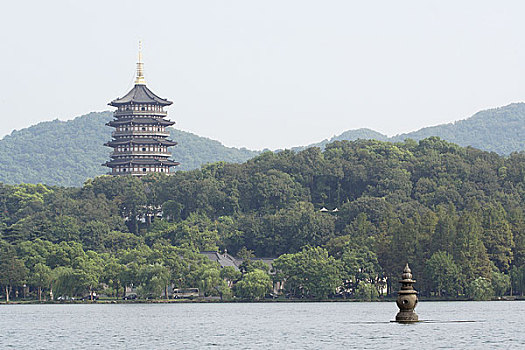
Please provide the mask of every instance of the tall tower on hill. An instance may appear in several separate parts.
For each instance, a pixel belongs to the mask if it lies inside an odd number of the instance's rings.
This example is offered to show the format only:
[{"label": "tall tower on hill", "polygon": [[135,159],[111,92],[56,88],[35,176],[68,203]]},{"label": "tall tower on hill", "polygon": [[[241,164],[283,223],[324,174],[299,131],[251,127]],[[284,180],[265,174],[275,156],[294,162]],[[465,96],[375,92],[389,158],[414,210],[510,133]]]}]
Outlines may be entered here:
[{"label": "tall tower on hill", "polygon": [[111,101],[109,105],[118,108],[114,113],[114,119],[105,125],[116,128],[112,135],[113,139],[103,145],[114,148],[111,154],[111,160],[103,164],[111,169],[111,175],[131,175],[140,176],[152,173],[169,173],[169,168],[180,164],[169,159],[171,154],[168,150],[169,146],[174,146],[178,143],[168,139],[169,133],[165,128],[176,123],[165,119],[167,113],[163,108],[172,104],[172,102],[159,97],[146,87],[143,71],[142,52],[139,44],[139,53],[137,67],[137,74],[134,87],[123,97]]}]

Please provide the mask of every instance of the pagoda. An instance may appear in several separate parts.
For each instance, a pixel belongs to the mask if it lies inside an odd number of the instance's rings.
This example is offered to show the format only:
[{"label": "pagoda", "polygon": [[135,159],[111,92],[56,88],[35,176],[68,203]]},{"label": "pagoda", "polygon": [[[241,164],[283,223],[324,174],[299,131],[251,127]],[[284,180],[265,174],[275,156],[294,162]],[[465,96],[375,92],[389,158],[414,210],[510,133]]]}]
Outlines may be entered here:
[{"label": "pagoda", "polygon": [[146,87],[143,70],[142,54],[140,44],[137,67],[137,74],[134,87],[124,96],[111,101],[109,105],[118,108],[114,112],[114,119],[106,124],[116,129],[112,134],[113,139],[103,145],[113,148],[111,155],[111,160],[103,164],[111,169],[110,175],[128,175],[141,176],[153,173],[169,173],[171,167],[180,164],[169,159],[171,154],[168,150],[169,146],[174,146],[178,143],[168,139],[169,133],[165,128],[176,123],[166,119],[167,113],[163,108],[169,106],[172,102],[159,97]]},{"label": "pagoda", "polygon": [[409,267],[408,262],[403,270],[402,279],[398,282],[402,285],[397,297],[396,303],[400,310],[396,316],[396,322],[405,323],[418,322],[418,315],[414,311],[414,309],[418,303],[418,293],[412,286],[416,281],[412,279],[411,269]]}]

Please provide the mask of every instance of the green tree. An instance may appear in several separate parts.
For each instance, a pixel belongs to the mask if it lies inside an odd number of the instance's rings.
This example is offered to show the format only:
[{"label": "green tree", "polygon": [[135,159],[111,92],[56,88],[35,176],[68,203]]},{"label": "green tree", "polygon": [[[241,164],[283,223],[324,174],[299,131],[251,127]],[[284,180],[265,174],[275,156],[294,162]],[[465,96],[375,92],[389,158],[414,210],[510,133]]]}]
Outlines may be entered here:
[{"label": "green tree", "polygon": [[169,282],[170,276],[169,269],[161,264],[156,263],[156,264],[141,266],[138,272],[139,278],[141,282],[140,287],[138,290],[141,297],[151,297],[156,298],[160,296],[165,289]]},{"label": "green tree", "polygon": [[219,269],[215,266],[203,265],[196,271],[195,280],[199,289],[201,294],[205,296],[222,296],[226,290],[230,291],[227,282],[221,277]]},{"label": "green tree", "polygon": [[52,225],[50,229],[54,238],[58,241],[79,241],[80,235],[80,228],[77,218],[65,215],[57,217]]},{"label": "green tree", "polygon": [[525,265],[520,267],[514,266],[511,270],[510,274],[511,278],[511,291],[510,293],[511,297],[515,293],[520,294],[522,297],[525,293]]},{"label": "green tree", "polygon": [[510,290],[511,286],[511,277],[507,274],[505,274],[497,270],[497,268],[494,268],[492,275],[491,282],[492,288],[496,297],[501,297],[503,296]]},{"label": "green tree", "polygon": [[508,272],[513,256],[512,251],[514,244],[511,229],[506,217],[506,212],[500,203],[497,204],[490,204],[484,212],[483,225],[484,229],[484,233],[483,237],[489,258],[493,261],[500,271]]},{"label": "green tree", "polygon": [[70,297],[74,297],[78,295],[84,291],[84,286],[82,286],[82,274],[70,267],[63,266],[59,266],[53,270],[51,285],[51,294],[55,293],[59,296]]},{"label": "green tree", "polygon": [[156,244],[153,248],[153,257],[155,261],[161,264],[167,268],[169,273],[169,278],[168,282],[165,286],[165,290],[164,293],[166,298],[168,298],[169,292],[168,293],[169,285],[167,284],[171,283],[175,284],[183,280],[188,269],[188,264],[192,264],[181,257],[181,249],[171,246]]},{"label": "green tree", "polygon": [[269,267],[269,266],[262,261],[261,260],[253,259],[245,259],[239,267],[240,271],[244,274],[251,272],[255,270],[260,270],[266,272],[264,273],[268,273]]},{"label": "green tree", "polygon": [[104,249],[104,243],[107,239],[110,230],[109,226],[105,223],[97,220],[92,220],[80,228],[81,239],[84,247],[91,250],[100,251]]},{"label": "green tree", "polygon": [[80,285],[89,290],[90,300],[93,301],[94,299],[94,291],[98,288],[100,281],[103,276],[104,263],[102,259],[96,252],[92,251],[87,251],[83,259],[78,262],[78,273],[80,281]]},{"label": "green tree", "polygon": [[138,177],[130,176],[115,177],[109,176],[102,176],[96,178],[88,183],[89,188],[93,190],[96,195],[102,193],[109,199],[114,201],[118,204],[120,216],[125,219],[129,229],[132,233],[138,234],[139,228],[138,221],[143,214],[145,214],[147,205],[147,198],[143,182]]},{"label": "green tree", "polygon": [[294,296],[299,297],[314,298],[321,299],[325,298],[331,293],[335,292],[336,288],[342,284],[342,268],[339,262],[334,258],[329,256],[327,251],[323,248],[319,247],[306,247],[301,251],[294,254],[285,254],[281,256],[273,262],[274,269],[278,272],[278,276],[284,283],[286,290]]},{"label": "green tree", "polygon": [[165,217],[167,221],[171,222],[175,222],[180,220],[181,218],[181,214],[183,209],[183,205],[178,202],[174,200],[168,200],[162,204],[162,208],[163,216]]},{"label": "green tree", "polygon": [[0,241],[0,286],[4,287],[6,303],[9,303],[9,295],[12,288],[22,286],[26,278],[27,270],[23,263],[16,255],[15,249],[10,244]]},{"label": "green tree", "polygon": [[241,279],[242,275],[242,273],[232,266],[224,266],[220,271],[220,277],[227,281],[229,287],[231,288],[237,281]]},{"label": "green tree", "polygon": [[430,282],[431,291],[440,297],[444,295],[451,296],[457,296],[461,291],[461,275],[460,270],[455,263],[451,255],[444,251],[438,251],[433,254],[426,264],[426,273]]},{"label": "green tree", "polygon": [[436,214],[438,219],[435,231],[432,237],[431,248],[434,252],[440,251],[444,251],[448,253],[452,253],[453,249],[453,243],[455,239],[456,235],[456,224],[457,220],[456,209],[453,204],[449,204],[448,207],[443,206],[439,206]]},{"label": "green tree", "polygon": [[120,250],[132,249],[144,243],[144,238],[128,232],[110,231],[109,233],[105,234],[102,240],[103,241],[98,243],[103,247],[104,251],[115,253]]},{"label": "green tree", "polygon": [[355,294],[356,298],[367,301],[371,301],[377,299],[379,295],[378,291],[375,285],[365,281],[360,281],[356,289]]},{"label": "green tree", "polygon": [[366,245],[354,246],[349,245],[344,249],[340,260],[343,266],[344,275],[344,279],[348,281],[354,293],[355,293],[357,288],[361,285],[361,282],[370,284],[374,284],[378,282],[381,272],[381,268],[379,265],[376,254]]},{"label": "green tree", "polygon": [[278,170],[272,169],[265,173],[256,173],[251,177],[253,201],[252,208],[258,210],[272,209],[276,210],[288,206],[300,196],[300,186],[294,181],[290,175]]},{"label": "green tree", "polygon": [[490,280],[483,277],[479,277],[470,282],[470,283],[467,287],[466,292],[468,297],[474,300],[490,300],[494,295],[494,291],[492,288]]},{"label": "green tree", "polygon": [[481,218],[473,211],[465,211],[459,218],[457,226],[457,232],[454,250],[453,251],[454,259],[457,263],[458,267],[461,267],[462,274],[467,283],[479,276],[489,278],[491,271],[491,264],[484,245],[482,241],[483,230],[481,226]]},{"label": "green tree", "polygon": [[152,238],[153,235],[156,238],[163,238],[168,240],[173,245],[188,248],[197,251],[213,251],[217,250],[217,244],[219,240],[218,232],[214,224],[209,218],[204,215],[193,213],[182,222],[174,223],[162,223],[154,224],[153,228],[147,236],[147,238]]},{"label": "green tree", "polygon": [[[116,298],[120,297],[119,296],[119,291],[121,287],[124,287],[123,277],[124,275],[125,266],[119,262],[119,260],[115,257],[111,256],[106,258],[104,262],[103,272],[101,277],[101,281],[114,289]],[[125,295],[125,290],[123,290],[123,295]]]},{"label": "green tree", "polygon": [[52,272],[50,268],[46,265],[42,263],[37,263],[34,267],[30,273],[28,282],[30,286],[36,287],[38,292],[38,300],[42,302],[42,291],[50,287],[52,278]]},{"label": "green tree", "polygon": [[271,292],[272,288],[272,282],[269,275],[263,271],[258,269],[256,269],[243,275],[242,279],[236,283],[235,288],[235,295],[239,297],[244,299],[257,300],[263,299],[266,294]]}]

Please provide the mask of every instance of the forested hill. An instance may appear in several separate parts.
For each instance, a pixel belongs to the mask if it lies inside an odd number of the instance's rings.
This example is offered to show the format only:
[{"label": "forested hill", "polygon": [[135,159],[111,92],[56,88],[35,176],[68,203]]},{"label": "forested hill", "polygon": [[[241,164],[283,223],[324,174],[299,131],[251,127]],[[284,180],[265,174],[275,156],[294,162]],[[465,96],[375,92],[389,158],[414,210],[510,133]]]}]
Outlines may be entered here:
[{"label": "forested hill", "polygon": [[[481,111],[469,118],[452,123],[423,128],[417,131],[401,134],[390,138],[378,132],[368,129],[349,130],[337,136],[309,146],[323,147],[330,142],[344,140],[371,139],[396,142],[408,139],[420,140],[432,136],[436,136],[462,146],[471,146],[482,150],[494,152],[503,155],[507,155],[513,152],[525,150],[525,103],[514,103],[503,107]],[[299,147],[294,150],[300,150],[307,147]]]},{"label": "forested hill", "polygon": [[341,141],[345,140],[349,141],[353,141],[361,139],[364,140],[372,140],[387,141],[389,137],[376,131],[366,128],[362,128],[360,129],[348,130],[339,135],[333,137],[329,139],[326,139],[320,142],[312,144],[308,146],[301,146],[292,148],[293,151],[300,151],[305,149],[309,147],[317,147],[324,148],[326,145],[335,141]]},{"label": "forested hill", "polygon": [[[14,132],[0,140],[0,182],[13,184],[18,183],[44,183],[49,185],[72,186],[80,186],[86,179],[107,173],[109,169],[100,165],[109,159],[110,148],[102,145],[111,139],[111,128],[104,124],[113,118],[111,112],[89,113],[69,121],[62,121],[56,120],[45,122]],[[244,149],[230,148],[223,146],[220,142],[175,129],[171,128],[171,138],[180,144],[172,148],[173,158],[181,163],[177,170],[189,170],[197,168],[203,164],[220,161],[233,162],[242,162],[255,156],[257,152]]]},{"label": "forested hill", "polygon": [[[79,186],[87,179],[106,173],[108,169],[101,166],[109,157],[110,149],[102,145],[111,138],[111,128],[104,125],[112,118],[111,112],[89,113],[66,122],[56,120],[42,123],[13,133],[0,140],[0,182],[13,184],[18,183],[44,183],[50,185]],[[515,151],[525,150],[525,103],[516,103],[504,107],[482,111],[467,119],[453,123],[424,128],[414,132],[403,134],[390,138],[378,132],[368,129],[349,130],[340,135],[313,145],[323,148],[330,142],[344,140],[371,139],[396,142],[408,139],[420,140],[430,136],[438,136],[448,141],[464,146],[472,146],[481,150],[492,151],[502,155],[507,155]],[[176,170],[189,170],[198,168],[203,164],[221,161],[236,163],[243,162],[255,156],[258,152],[245,149],[229,148],[216,141],[172,128],[171,138],[180,143],[172,149],[173,159],[181,163]],[[293,151],[300,151],[306,147],[295,147]]]},{"label": "forested hill", "polygon": [[452,123],[429,127],[413,132],[396,136],[390,139],[390,141],[402,141],[407,138],[411,138],[415,140],[420,140],[432,136],[437,136],[451,142],[464,146],[470,146],[487,151],[495,152],[502,155],[506,155],[516,151],[521,151],[525,150],[525,103],[515,103],[503,107],[481,111],[475,114],[470,118]]},{"label": "forested hill", "polygon": [[[29,285],[34,298],[42,287],[45,294],[80,296],[94,290],[100,294],[115,295],[127,285],[134,285],[141,297],[157,297],[170,285],[198,289],[205,295],[236,296],[243,299],[261,298],[271,291],[271,278],[285,282],[283,294],[296,298],[326,298],[341,290],[349,297],[372,299],[385,292],[385,282],[390,295],[397,289],[400,272],[407,261],[412,268],[420,295],[482,299],[525,292],[525,152],[513,153],[508,157],[457,145],[432,137],[418,142],[411,140],[396,144],[378,141],[336,141],[323,149],[311,148],[301,152],[266,152],[242,164],[214,163],[192,171],[180,171],[171,176],[158,173],[139,178],[128,176],[102,176],[87,181],[82,188],[55,188],[44,185],[0,185],[0,291],[11,288],[21,296],[24,284]],[[244,258],[242,270],[222,268],[197,252],[219,250]],[[248,260],[252,253],[259,257],[276,257],[272,264],[277,274],[270,277],[266,263],[255,265]]]}]

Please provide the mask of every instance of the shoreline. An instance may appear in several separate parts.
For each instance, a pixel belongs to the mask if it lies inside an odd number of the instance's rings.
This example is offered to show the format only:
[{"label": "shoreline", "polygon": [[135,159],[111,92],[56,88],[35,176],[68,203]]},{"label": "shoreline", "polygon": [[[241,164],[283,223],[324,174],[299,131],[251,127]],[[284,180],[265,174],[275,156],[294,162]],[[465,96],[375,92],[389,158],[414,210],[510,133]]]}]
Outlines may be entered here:
[{"label": "shoreline", "polygon": [[[321,300],[301,299],[285,299],[251,300],[230,300],[208,299],[178,299],[138,300],[107,299],[90,301],[86,300],[52,301],[14,300],[7,303],[4,301],[0,301],[0,305],[92,305],[97,304],[101,305],[114,304],[176,304],[181,303],[185,304],[194,303],[200,304],[213,303],[265,303],[340,303],[387,302],[396,302],[396,297],[391,297],[382,299],[372,300],[344,299],[325,299]],[[462,298],[453,298],[449,299],[443,298],[420,298],[418,302],[454,302],[477,301],[472,299]],[[510,297],[493,298],[485,301],[525,301],[525,296],[514,296]]]}]

